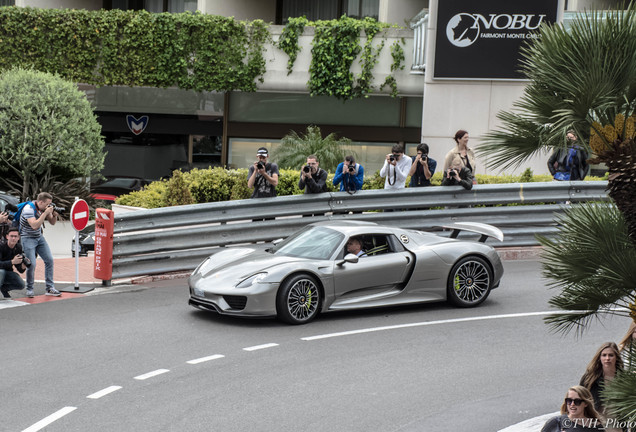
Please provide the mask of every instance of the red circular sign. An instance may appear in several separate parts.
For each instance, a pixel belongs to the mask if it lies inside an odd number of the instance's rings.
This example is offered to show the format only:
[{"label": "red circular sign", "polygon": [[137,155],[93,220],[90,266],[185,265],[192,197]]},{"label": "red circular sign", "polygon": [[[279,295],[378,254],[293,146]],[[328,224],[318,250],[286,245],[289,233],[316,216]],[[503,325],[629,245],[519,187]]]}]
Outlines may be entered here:
[{"label": "red circular sign", "polygon": [[90,211],[87,203],[84,199],[80,199],[75,201],[71,209],[70,216],[72,224],[75,230],[79,231],[83,229],[87,226],[89,219],[90,215]]}]

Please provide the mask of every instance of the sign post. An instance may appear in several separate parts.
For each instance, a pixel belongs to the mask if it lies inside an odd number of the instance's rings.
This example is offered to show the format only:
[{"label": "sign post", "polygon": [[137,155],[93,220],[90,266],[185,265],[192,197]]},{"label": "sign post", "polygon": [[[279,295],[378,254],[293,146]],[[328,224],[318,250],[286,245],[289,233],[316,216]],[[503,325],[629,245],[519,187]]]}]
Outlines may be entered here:
[{"label": "sign post", "polygon": [[112,282],[113,241],[114,229],[114,211],[105,209],[99,208],[96,211],[95,236],[94,274],[94,278],[102,279],[102,285],[110,286]]},{"label": "sign post", "polygon": [[83,287],[79,286],[79,237],[79,232],[87,226],[90,216],[90,210],[86,200],[76,198],[70,212],[70,217],[71,223],[75,231],[75,240],[74,244],[75,256],[75,282],[74,287],[69,287],[59,290],[63,292],[68,292],[85,293],[93,290],[93,286]]}]

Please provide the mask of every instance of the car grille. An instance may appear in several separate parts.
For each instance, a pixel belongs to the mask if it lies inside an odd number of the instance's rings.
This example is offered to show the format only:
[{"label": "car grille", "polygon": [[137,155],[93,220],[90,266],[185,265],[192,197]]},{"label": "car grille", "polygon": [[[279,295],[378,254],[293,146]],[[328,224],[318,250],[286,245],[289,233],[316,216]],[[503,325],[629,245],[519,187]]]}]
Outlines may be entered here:
[{"label": "car grille", "polygon": [[247,300],[247,296],[238,296],[227,295],[223,296],[223,298],[228,305],[233,309],[242,310],[245,308]]}]

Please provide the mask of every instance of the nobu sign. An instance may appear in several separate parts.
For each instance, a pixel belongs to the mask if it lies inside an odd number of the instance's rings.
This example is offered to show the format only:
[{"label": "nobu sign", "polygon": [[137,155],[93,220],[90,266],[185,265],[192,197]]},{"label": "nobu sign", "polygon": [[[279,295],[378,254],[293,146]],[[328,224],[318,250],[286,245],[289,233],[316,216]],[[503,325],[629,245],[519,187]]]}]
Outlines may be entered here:
[{"label": "nobu sign", "polygon": [[484,0],[477,2],[473,0],[439,0],[435,53],[434,78],[461,79],[523,79],[524,77],[519,71],[520,49],[523,44],[538,37],[538,29],[543,24],[556,22],[559,0],[529,0],[524,2],[505,0]]}]

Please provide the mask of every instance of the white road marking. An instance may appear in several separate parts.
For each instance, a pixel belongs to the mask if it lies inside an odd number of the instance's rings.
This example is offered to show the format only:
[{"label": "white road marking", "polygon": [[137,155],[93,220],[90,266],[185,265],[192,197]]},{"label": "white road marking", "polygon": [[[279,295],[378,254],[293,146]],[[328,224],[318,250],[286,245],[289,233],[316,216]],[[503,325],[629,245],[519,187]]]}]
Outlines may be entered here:
[{"label": "white road marking", "polygon": [[217,354],[209,356],[200,358],[188,361],[186,363],[194,365],[195,364],[197,364],[205,362],[222,358],[224,358],[224,355]]},{"label": "white road marking", "polygon": [[29,305],[29,303],[14,300],[4,299],[5,300],[0,300],[0,309],[10,308]]},{"label": "white road marking", "polygon": [[139,380],[145,380],[171,371],[164,369],[159,369],[154,371],[134,377],[134,379]]},{"label": "white road marking", "polygon": [[269,348],[278,346],[278,344],[274,343],[268,343],[270,344],[266,344],[255,346],[243,348],[243,350],[248,351],[254,351]]},{"label": "white road marking", "polygon": [[111,386],[102,390],[87,396],[87,398],[92,399],[98,399],[122,388],[121,386]]},{"label": "white road marking", "polygon": [[50,415],[24,430],[21,432],[35,432],[40,430],[57,420],[77,409],[77,407],[72,407],[68,406],[70,407],[65,407]]},{"label": "white road marking", "polygon": [[547,414],[540,416],[538,416],[510,426],[498,431],[499,432],[535,432],[541,429],[542,426],[551,418],[560,414],[560,412],[555,412],[553,413]]},{"label": "white road marking", "polygon": [[494,315],[473,317],[462,318],[443,320],[413,323],[379,327],[361,329],[334,333],[313,336],[301,338],[301,340],[308,341],[345,336],[382,331],[414,327],[453,323],[475,321],[495,319],[514,318],[534,316],[541,316],[555,314],[569,313],[569,311],[548,311],[546,312],[535,312],[511,314]]}]

